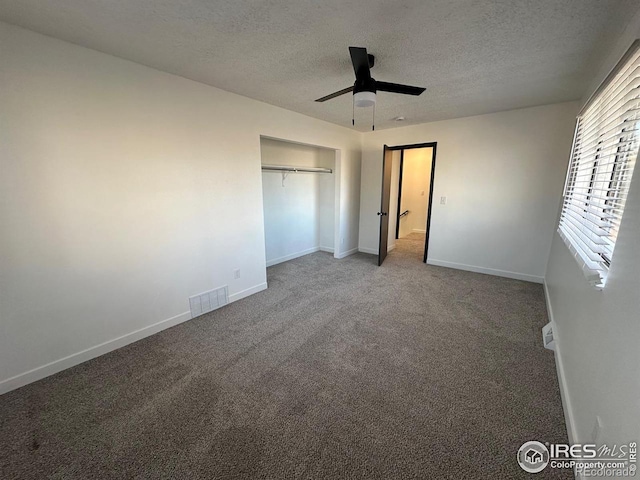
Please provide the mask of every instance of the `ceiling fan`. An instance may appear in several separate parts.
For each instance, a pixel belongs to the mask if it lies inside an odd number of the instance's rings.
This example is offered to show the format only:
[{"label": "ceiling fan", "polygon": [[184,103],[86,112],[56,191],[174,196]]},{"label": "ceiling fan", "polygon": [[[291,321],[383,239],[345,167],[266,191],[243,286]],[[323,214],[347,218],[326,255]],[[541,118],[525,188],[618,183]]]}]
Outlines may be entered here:
[{"label": "ceiling fan", "polygon": [[376,92],[379,91],[418,96],[424,92],[425,88],[393,83],[378,81],[371,77],[370,68],[374,67],[375,57],[367,52],[366,48],[358,47],[349,47],[350,54],[356,78],[354,85],[317,99],[316,102],[323,102],[353,91],[354,106],[363,107],[375,106],[376,100]]}]

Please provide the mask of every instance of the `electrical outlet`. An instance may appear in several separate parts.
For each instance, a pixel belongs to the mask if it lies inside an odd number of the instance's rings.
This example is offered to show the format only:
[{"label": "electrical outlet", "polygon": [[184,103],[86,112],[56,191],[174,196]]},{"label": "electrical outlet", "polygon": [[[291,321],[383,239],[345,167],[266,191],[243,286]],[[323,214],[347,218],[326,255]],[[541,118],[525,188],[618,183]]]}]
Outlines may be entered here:
[{"label": "electrical outlet", "polygon": [[236,279],[240,279],[241,277],[241,271],[238,269],[237,268],[234,272],[234,278]]},{"label": "electrical outlet", "polygon": [[442,205],[446,205],[447,203],[447,197],[445,196],[441,196],[440,200],[440,204]]}]

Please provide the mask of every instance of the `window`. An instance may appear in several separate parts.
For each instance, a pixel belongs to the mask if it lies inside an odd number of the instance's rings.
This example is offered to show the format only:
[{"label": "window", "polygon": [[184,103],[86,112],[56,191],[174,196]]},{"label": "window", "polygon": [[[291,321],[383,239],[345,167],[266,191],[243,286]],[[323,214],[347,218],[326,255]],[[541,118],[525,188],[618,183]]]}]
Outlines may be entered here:
[{"label": "window", "polygon": [[564,198],[558,232],[580,264],[588,280],[596,287],[603,287],[611,264],[621,219],[640,143],[640,41],[637,40],[596,92],[590,98],[578,117],[564,192]]}]

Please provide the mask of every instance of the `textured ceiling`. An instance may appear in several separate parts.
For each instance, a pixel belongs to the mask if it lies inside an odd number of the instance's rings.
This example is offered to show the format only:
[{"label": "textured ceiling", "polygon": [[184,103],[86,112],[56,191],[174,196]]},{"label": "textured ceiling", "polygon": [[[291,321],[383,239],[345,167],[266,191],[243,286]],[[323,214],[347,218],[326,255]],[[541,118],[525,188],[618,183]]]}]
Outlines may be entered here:
[{"label": "textured ceiling", "polygon": [[[435,0],[382,1],[378,0],[60,0],[0,0],[0,19],[16,25],[334,123],[350,127],[352,106],[350,94],[321,104],[314,99],[353,84],[354,78],[347,46],[365,46],[377,59],[371,76],[379,80],[428,87],[420,98],[379,92],[376,110],[376,129],[401,126],[392,118],[403,115],[412,124],[577,99],[584,94],[593,67],[598,66],[604,53],[640,4],[637,0]],[[356,109],[356,129],[369,130],[371,123],[371,109]]]}]

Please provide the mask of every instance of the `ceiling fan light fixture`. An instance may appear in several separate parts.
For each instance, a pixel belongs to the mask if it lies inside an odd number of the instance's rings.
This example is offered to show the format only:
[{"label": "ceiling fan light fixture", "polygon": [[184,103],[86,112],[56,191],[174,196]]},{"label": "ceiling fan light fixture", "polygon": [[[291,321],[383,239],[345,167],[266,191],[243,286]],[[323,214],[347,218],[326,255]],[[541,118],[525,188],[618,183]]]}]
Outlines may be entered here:
[{"label": "ceiling fan light fixture", "polygon": [[362,91],[354,93],[354,102],[356,107],[367,107],[374,106],[376,102],[376,93],[368,91]]}]

